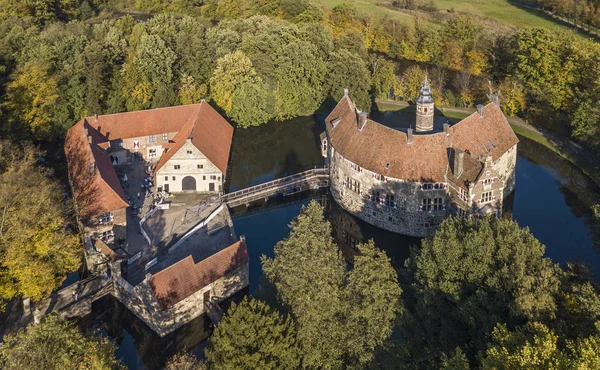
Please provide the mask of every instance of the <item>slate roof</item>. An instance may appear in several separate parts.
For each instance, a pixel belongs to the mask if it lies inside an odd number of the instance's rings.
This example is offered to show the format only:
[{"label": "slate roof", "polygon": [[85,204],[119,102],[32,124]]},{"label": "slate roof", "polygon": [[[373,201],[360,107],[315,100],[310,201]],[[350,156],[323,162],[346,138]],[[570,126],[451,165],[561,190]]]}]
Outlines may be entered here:
[{"label": "slate roof", "polygon": [[[518,143],[518,139],[499,108],[493,104],[485,105],[483,118],[476,112],[449,128],[450,136],[442,132],[421,134],[413,132],[411,145],[407,141],[407,133],[390,128],[369,119],[363,129],[359,130],[357,109],[347,94],[339,102],[326,119],[326,126],[332,147],[347,159],[367,170],[393,178],[416,182],[443,182],[450,162],[450,152],[448,148],[461,149],[474,156],[481,162],[485,156],[490,155],[494,161],[510,148]],[[470,164],[465,161],[465,172],[470,169]]]},{"label": "slate roof", "polygon": [[192,256],[188,256],[182,260],[155,274],[150,279],[150,285],[162,309],[166,309],[172,306],[195,293],[228,273],[233,271],[249,262],[248,252],[244,240],[241,240],[197,263],[195,263]]},{"label": "slate roof", "polygon": [[[186,137],[191,137],[193,144],[225,174],[227,168],[234,128],[206,102],[196,104],[84,118],[68,131],[65,142],[65,151],[71,180],[80,215],[84,219],[126,207],[128,206],[125,195],[109,157],[104,151],[108,148],[110,140],[130,138],[178,132],[170,146],[170,151],[162,156],[158,169],[184,144]],[[95,163],[97,170],[90,176],[89,166]],[[92,137],[92,143],[88,142],[88,136]]]}]

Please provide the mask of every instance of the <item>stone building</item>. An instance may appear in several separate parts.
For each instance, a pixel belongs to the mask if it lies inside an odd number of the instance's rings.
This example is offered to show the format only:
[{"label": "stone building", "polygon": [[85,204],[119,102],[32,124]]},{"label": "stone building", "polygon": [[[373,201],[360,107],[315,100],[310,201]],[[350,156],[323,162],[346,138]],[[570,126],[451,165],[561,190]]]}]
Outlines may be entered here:
[{"label": "stone building", "polygon": [[495,95],[489,97],[497,102],[479,106],[476,112],[454,125],[444,124],[442,129],[433,129],[434,102],[426,79],[417,103],[416,131],[411,128],[403,130],[392,129],[369,119],[366,113],[359,111],[350,98],[346,89],[344,96],[326,119],[326,140],[322,142],[330,168],[332,196],[341,207],[368,223],[393,232],[420,237],[432,234],[445,217],[456,214],[464,216],[501,216],[503,200],[514,190],[517,138],[499,107]]},{"label": "stone building", "polygon": [[65,142],[65,150],[69,173],[69,179],[75,198],[81,227],[85,235],[109,233],[117,239],[124,238],[127,220],[126,211],[129,204],[115,169],[142,159],[154,168],[154,183],[157,191],[178,192],[221,192],[227,170],[233,133],[233,127],[206,102],[196,104],[83,118],[69,130]]}]

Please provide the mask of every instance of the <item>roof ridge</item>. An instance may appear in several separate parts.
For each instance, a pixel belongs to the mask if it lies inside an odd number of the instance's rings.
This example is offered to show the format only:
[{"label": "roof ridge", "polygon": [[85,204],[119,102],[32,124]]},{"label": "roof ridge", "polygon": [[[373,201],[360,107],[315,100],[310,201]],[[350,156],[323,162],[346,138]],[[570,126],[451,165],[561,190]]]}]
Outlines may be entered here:
[{"label": "roof ridge", "polygon": [[[191,104],[177,105],[166,107],[160,107],[156,108],[146,109],[131,111],[121,112],[106,114],[98,115],[98,117],[106,117],[118,115],[124,115],[137,113],[144,112],[156,111],[170,109],[175,109],[192,106],[197,105],[201,105],[201,103],[193,103]],[[92,118],[95,118],[95,116],[87,116],[83,118],[85,119]]]}]

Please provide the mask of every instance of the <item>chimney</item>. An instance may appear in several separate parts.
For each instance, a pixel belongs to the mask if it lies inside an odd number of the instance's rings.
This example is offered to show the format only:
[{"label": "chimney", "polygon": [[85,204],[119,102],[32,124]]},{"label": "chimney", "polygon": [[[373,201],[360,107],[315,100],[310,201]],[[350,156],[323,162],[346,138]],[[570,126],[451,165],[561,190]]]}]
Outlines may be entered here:
[{"label": "chimney", "polygon": [[95,114],[94,121],[96,124],[98,121],[98,116],[99,115]]},{"label": "chimney", "polygon": [[485,106],[481,104],[478,104],[477,107],[477,111],[481,119],[482,118],[484,117],[484,110]]},{"label": "chimney", "polygon": [[202,98],[201,100],[201,104],[202,103],[206,102],[205,98]]},{"label": "chimney", "polygon": [[443,124],[443,131],[446,135],[447,136],[451,135],[449,133],[449,126],[450,126],[448,122],[447,122]]},{"label": "chimney", "polygon": [[412,144],[413,136],[413,130],[412,128],[408,128],[407,133],[407,144]]},{"label": "chimney", "polygon": [[87,136],[88,142],[90,144],[92,144],[92,136]]},{"label": "chimney", "polygon": [[358,116],[358,119],[359,131],[362,131],[366,124],[368,120],[368,116],[366,112],[360,112]]},{"label": "chimney", "polygon": [[88,135],[88,129],[86,128],[84,128],[84,132],[87,137]]},{"label": "chimney", "polygon": [[499,92],[495,93],[492,93],[488,95],[489,98],[491,103],[495,104],[497,107],[501,107],[500,106]]},{"label": "chimney", "polygon": [[453,168],[454,178],[458,178],[463,172],[464,155],[464,151],[460,150],[455,150],[454,157]]},{"label": "chimney", "polygon": [[347,88],[345,88],[344,91],[344,97],[348,97],[348,94],[349,92]]}]

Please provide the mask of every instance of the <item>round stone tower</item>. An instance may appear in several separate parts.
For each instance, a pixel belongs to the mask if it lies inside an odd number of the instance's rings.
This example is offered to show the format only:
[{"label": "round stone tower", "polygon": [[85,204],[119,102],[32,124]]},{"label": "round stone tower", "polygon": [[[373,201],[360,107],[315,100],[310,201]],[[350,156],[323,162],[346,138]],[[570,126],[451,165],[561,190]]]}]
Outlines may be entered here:
[{"label": "round stone tower", "polygon": [[432,97],[431,92],[428,81],[426,76],[423,84],[420,89],[420,95],[416,101],[417,105],[416,120],[416,132],[425,132],[433,130],[434,116],[434,101]]}]

